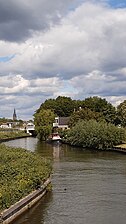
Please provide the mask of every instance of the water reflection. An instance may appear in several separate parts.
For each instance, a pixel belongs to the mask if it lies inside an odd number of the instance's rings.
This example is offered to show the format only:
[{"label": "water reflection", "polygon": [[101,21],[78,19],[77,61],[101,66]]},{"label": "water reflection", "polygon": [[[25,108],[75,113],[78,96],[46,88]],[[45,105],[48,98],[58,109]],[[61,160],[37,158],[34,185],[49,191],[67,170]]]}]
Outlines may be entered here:
[{"label": "water reflection", "polygon": [[35,151],[36,143],[37,145],[38,139],[37,138],[29,137],[25,138],[24,138],[8,141],[4,143],[8,146],[15,147],[19,148],[17,147],[21,148],[24,148],[30,151]]},{"label": "water reflection", "polygon": [[64,156],[64,152],[62,148],[60,143],[56,143],[58,144],[53,144],[52,149],[53,147],[53,158],[55,162],[57,161],[61,161],[59,160]]}]

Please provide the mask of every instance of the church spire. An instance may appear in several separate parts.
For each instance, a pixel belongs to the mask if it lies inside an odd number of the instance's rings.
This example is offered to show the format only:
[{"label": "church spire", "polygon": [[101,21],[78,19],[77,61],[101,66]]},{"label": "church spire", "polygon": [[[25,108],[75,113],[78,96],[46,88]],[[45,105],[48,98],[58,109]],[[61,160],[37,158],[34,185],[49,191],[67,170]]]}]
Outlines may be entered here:
[{"label": "church spire", "polygon": [[16,121],[17,119],[16,111],[14,107],[13,119],[13,121]]}]

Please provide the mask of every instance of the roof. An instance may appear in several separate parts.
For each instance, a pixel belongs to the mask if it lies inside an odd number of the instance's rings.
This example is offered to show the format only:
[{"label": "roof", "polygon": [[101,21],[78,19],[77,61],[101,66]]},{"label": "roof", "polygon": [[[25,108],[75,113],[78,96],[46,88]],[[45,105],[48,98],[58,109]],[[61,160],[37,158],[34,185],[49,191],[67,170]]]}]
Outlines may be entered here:
[{"label": "roof", "polygon": [[68,125],[69,123],[70,117],[59,117],[59,125]]}]

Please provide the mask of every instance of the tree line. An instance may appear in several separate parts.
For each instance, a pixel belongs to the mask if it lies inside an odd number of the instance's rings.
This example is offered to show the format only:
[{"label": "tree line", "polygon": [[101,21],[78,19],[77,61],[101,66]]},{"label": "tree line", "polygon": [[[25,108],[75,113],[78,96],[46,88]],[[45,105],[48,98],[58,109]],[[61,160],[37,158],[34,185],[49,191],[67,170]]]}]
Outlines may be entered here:
[{"label": "tree line", "polygon": [[126,100],[116,107],[115,107],[105,99],[95,96],[87,98],[83,100],[73,100],[69,97],[63,96],[59,96],[55,99],[48,99],[43,103],[40,106],[34,114],[39,116],[39,114],[42,110],[46,110],[50,109],[56,116],[63,117],[70,117],[71,119],[71,125],[77,121],[77,120],[82,119],[87,120],[94,119],[98,121],[104,120],[109,123],[112,123],[116,125],[120,124],[121,126],[125,127],[126,125]]},{"label": "tree line", "polygon": [[[90,142],[83,142],[83,147],[86,143],[89,146],[97,145],[97,148],[101,147],[100,139],[98,135],[100,136],[100,133],[106,133],[106,137],[104,134],[104,143],[101,137],[102,145],[104,147],[108,147],[113,145],[117,143],[123,143],[125,134],[123,129],[117,130],[118,126],[125,127],[126,125],[126,100],[116,107],[115,107],[105,99],[95,96],[87,98],[83,100],[73,100],[69,97],[63,96],[59,96],[55,99],[48,99],[43,103],[40,106],[37,110],[34,115],[34,119],[36,130],[40,139],[46,140],[48,136],[52,131],[52,124],[56,116],[63,117],[69,117],[69,125],[70,129],[67,140],[73,144],[73,142],[76,143],[75,145],[79,144],[79,141],[84,140],[84,136],[82,139],[82,133],[79,133],[83,130],[88,130],[94,130],[94,135],[92,132],[93,140],[91,135],[91,131],[89,133],[88,138]],[[81,135],[76,142],[75,140],[75,129],[77,129],[77,133]],[[93,139],[95,139],[96,142],[96,137],[98,141],[96,145]],[[110,137],[110,132],[112,134]],[[84,125],[81,125],[82,122]],[[79,122],[79,127],[78,125]],[[97,132],[97,136],[96,135]]]}]

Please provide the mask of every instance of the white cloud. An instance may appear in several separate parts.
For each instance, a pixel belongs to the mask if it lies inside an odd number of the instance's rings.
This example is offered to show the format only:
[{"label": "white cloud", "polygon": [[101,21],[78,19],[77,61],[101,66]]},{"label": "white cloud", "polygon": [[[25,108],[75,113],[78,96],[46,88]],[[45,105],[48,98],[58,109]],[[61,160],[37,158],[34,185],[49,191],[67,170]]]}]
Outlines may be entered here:
[{"label": "white cloud", "polygon": [[1,104],[0,116],[3,116],[11,118],[12,112],[16,105],[17,114],[20,119],[32,118],[33,113],[35,112],[42,102],[46,100],[46,98],[54,98],[56,94],[63,85],[62,81],[58,78],[46,78],[42,79],[40,78],[29,80],[28,80],[24,78],[20,75],[12,76],[14,75],[10,75],[8,76],[3,76],[1,77],[0,88],[0,106]]},{"label": "white cloud", "polygon": [[[24,42],[11,43],[4,40],[0,41],[0,57],[4,57],[14,55],[14,58],[7,62],[0,62],[0,93],[5,99],[5,103],[10,101],[6,98],[11,96],[10,100],[11,108],[17,106],[19,108],[23,107],[24,103],[28,109],[27,100],[30,106],[37,109],[41,102],[47,98],[52,98],[61,95],[68,95],[75,98],[83,98],[93,95],[98,95],[102,97],[106,97],[116,104],[122,99],[124,99],[126,93],[125,89],[126,79],[126,64],[125,60],[126,56],[126,47],[125,43],[126,37],[126,8],[120,9],[111,8],[107,5],[103,4],[104,1],[87,1],[83,3],[80,1],[73,0],[72,5],[74,2],[74,9],[65,14],[67,6],[71,3],[66,1],[65,2],[60,5],[56,0],[54,1],[55,13],[50,15],[53,17],[53,22],[50,27],[50,29],[45,29],[41,27],[37,29],[34,22],[32,30],[32,35]],[[44,18],[48,17],[52,4],[46,1],[42,1],[45,7]],[[41,2],[37,0],[37,3],[31,1],[30,13],[35,6],[40,16],[38,6]],[[62,4],[65,6],[62,13],[61,6]],[[26,4],[23,0],[22,7]],[[57,10],[56,3],[58,3],[58,12]],[[38,23],[38,16],[35,22]],[[20,98],[20,102],[18,102],[17,98]],[[15,98],[15,106],[14,106],[14,96]],[[29,14],[27,18],[31,18]],[[64,87],[66,83],[68,87]],[[22,114],[26,112],[25,109]],[[80,6],[77,5],[81,2]],[[39,100],[36,102],[36,98]],[[28,25],[29,28],[30,21]]]},{"label": "white cloud", "polygon": [[28,87],[29,83],[29,81],[24,79],[21,75],[18,75],[14,76],[11,75],[7,76],[1,77],[1,83],[0,90],[1,94],[8,94],[19,93],[24,90],[24,89]]},{"label": "white cloud", "polygon": [[3,63],[2,65],[3,71],[8,72],[8,70],[12,70],[12,71],[26,74],[28,76],[50,77],[56,76],[57,72],[62,78],[68,79],[73,76],[79,74],[91,72],[94,70],[101,70],[106,71],[110,70],[115,70],[125,66],[126,49],[125,45],[126,33],[125,29],[126,23],[126,14],[124,9],[119,9],[117,10],[106,8],[101,5],[97,5],[89,3],[86,3],[69,14],[66,18],[62,20],[61,24],[54,27],[46,32],[39,32],[32,38],[24,43],[19,45],[18,52],[14,59],[7,64]]}]

